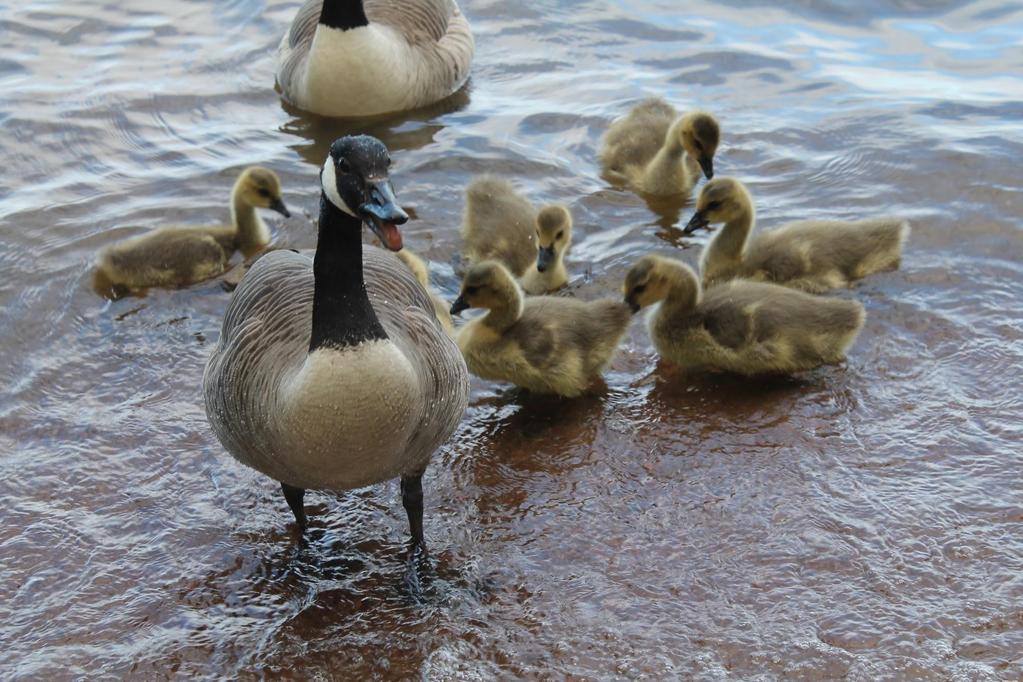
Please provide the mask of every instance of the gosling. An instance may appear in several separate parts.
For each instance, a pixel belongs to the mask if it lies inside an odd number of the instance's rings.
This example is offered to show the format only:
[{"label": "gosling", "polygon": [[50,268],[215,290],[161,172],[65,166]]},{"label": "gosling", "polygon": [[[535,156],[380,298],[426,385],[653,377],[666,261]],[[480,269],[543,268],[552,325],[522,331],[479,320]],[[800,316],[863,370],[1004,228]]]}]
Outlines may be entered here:
[{"label": "gosling", "polygon": [[689,195],[697,181],[701,170],[708,180],[714,176],[713,159],[720,141],[720,125],[711,114],[701,111],[694,111],[681,116],[675,108],[662,98],[656,97],[639,102],[629,113],[612,124],[603,138],[600,158],[606,178],[615,184],[629,187],[638,193],[655,196]]},{"label": "gosling", "polygon": [[239,175],[231,194],[231,225],[168,226],[118,242],[104,249],[96,259],[97,287],[115,294],[139,291],[152,287],[184,287],[218,276],[225,271],[235,251],[240,250],[247,259],[262,250],[270,241],[270,230],[257,213],[255,208],[268,208],[290,218],[290,213],[282,199],[279,179],[273,171],[260,167],[248,167]]},{"label": "gosling", "polygon": [[563,258],[570,248],[573,227],[571,214],[565,206],[554,204],[546,205],[538,211],[505,179],[485,176],[472,182],[466,191],[466,202],[462,228],[466,259],[471,263],[493,260],[501,262],[513,273],[527,294],[536,295],[556,291],[567,283],[568,277]]},{"label": "gosling", "polygon": [[864,308],[857,302],[828,297],[820,297],[772,284],[737,280],[702,291],[694,270],[679,261],[657,256],[645,256],[635,263],[627,275],[624,288],[625,300],[633,311],[658,303],[648,320],[649,332],[659,355],[690,371],[724,371],[743,375],[788,374],[840,362],[861,330],[865,320]]},{"label": "gosling", "polygon": [[430,285],[427,265],[423,259],[406,247],[396,253],[396,255],[412,273],[429,296],[437,318],[446,333],[453,338],[455,333],[452,317],[449,312],[449,307]]},{"label": "gosling", "polygon": [[740,181],[729,176],[711,180],[703,189],[697,203],[697,210],[684,230],[688,234],[712,224],[724,223],[724,227],[710,240],[701,257],[701,271],[704,288],[736,278],[771,282],[813,293],[849,286],[851,282],[871,274],[898,268],[904,245],[910,233],[910,223],[899,218],[885,217],[849,222],[829,220],[805,220],[791,223],[765,233],[750,236],[755,224],[755,211],[750,193]]},{"label": "gosling", "polygon": [[508,269],[496,261],[486,261],[473,265],[466,273],[459,296],[450,308],[453,316],[468,308],[486,308],[488,313],[463,325],[456,340],[471,373],[485,379],[510,382],[533,392],[573,397],[580,395],[599,377],[609,364],[631,318],[630,308],[621,301],[606,299],[588,302],[563,297],[543,296],[525,298]]}]

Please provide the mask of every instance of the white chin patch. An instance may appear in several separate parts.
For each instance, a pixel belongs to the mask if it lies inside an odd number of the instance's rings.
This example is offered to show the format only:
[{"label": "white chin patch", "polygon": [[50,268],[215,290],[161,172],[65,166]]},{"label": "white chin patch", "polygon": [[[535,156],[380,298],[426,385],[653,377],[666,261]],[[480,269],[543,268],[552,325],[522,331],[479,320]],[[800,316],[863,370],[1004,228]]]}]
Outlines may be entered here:
[{"label": "white chin patch", "polygon": [[337,187],[336,174],[333,159],[329,154],[322,169],[321,184],[324,192],[329,201],[342,211],[354,217],[358,217],[355,211],[353,211],[341,197],[338,192]]}]

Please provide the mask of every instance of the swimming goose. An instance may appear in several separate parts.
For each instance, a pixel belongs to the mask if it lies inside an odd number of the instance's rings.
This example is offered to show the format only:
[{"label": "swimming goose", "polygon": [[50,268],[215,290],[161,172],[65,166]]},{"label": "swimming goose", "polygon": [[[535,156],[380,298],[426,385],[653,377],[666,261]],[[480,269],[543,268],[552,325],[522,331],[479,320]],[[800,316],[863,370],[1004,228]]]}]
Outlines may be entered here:
[{"label": "swimming goose", "polygon": [[493,260],[501,262],[515,275],[526,292],[534,295],[555,291],[567,283],[567,272],[562,260],[571,243],[572,227],[571,215],[566,207],[555,204],[546,205],[538,211],[506,179],[490,176],[484,176],[473,181],[466,190],[466,200],[462,228],[466,259],[471,263]]},{"label": "swimming goose", "polygon": [[790,223],[779,228],[750,237],[756,220],[753,201],[746,187],[735,178],[721,177],[713,180],[704,187],[697,202],[697,210],[684,231],[688,234],[711,224],[724,223],[724,227],[710,240],[701,257],[701,273],[705,287],[737,277],[772,282],[814,293],[849,285],[851,281],[874,273],[898,268],[901,258],[902,249],[910,231],[909,222],[898,218],[878,218],[849,222],[829,220],[806,220]]},{"label": "swimming goose", "polygon": [[406,247],[397,253],[398,257],[412,273],[430,297],[436,316],[447,334],[453,337],[455,332],[453,321],[449,312],[449,307],[432,287],[429,282],[429,275],[427,266],[423,259]]},{"label": "swimming goose", "polygon": [[863,326],[865,315],[863,307],[857,302],[828,297],[820,297],[772,284],[737,280],[702,291],[695,272],[688,266],[675,260],[657,256],[645,256],[635,263],[627,275],[624,288],[626,302],[634,311],[661,302],[648,319],[648,328],[658,354],[688,370],[725,371],[746,375],[791,373],[841,361]]},{"label": "swimming goose", "polygon": [[247,258],[260,251],[270,241],[269,229],[257,213],[255,208],[268,208],[289,217],[289,212],[282,200],[279,179],[273,171],[260,167],[248,167],[239,175],[231,194],[232,225],[169,226],[118,242],[104,249],[96,259],[97,288],[110,292],[136,291],[151,287],[182,287],[214,277],[224,272],[234,252],[240,249]]},{"label": "swimming goose", "polygon": [[207,418],[225,449],[239,461],[280,482],[285,497],[301,529],[307,525],[303,504],[305,489],[344,491],[400,477],[403,505],[407,513],[414,546],[424,546],[421,478],[432,454],[454,431],[468,402],[468,370],[458,350],[435,317],[429,297],[409,270],[392,253],[362,244],[361,231],[364,221],[390,251],[400,251],[403,241],[396,226],[408,218],[397,205],[388,176],[390,161],[386,147],[373,137],[359,136],[336,140],[322,169],[318,241],[314,258],[287,250],[273,251],[256,261],[233,295],[225,315],[221,336],[205,368],[204,391]]},{"label": "swimming goose", "polygon": [[307,0],[300,9],[279,46],[277,80],[285,98],[300,108],[320,115],[344,117],[365,116],[408,110],[437,102],[458,90],[468,77],[474,50],[474,41],[468,22],[454,0]]},{"label": "swimming goose", "polygon": [[540,296],[525,298],[510,272],[497,261],[485,261],[472,266],[466,273],[459,296],[450,308],[453,315],[469,308],[486,308],[489,312],[462,327],[456,340],[471,372],[484,379],[507,381],[532,391],[572,397],[580,395],[606,369],[631,318],[629,307],[618,300],[608,299],[586,302],[564,297]]},{"label": "swimming goose", "polygon": [[604,135],[600,157],[607,178],[617,184],[625,185],[640,193],[657,196],[688,195],[698,179],[701,170],[708,179],[713,178],[713,159],[720,141],[720,128],[716,119],[708,112],[694,111],[681,116],[675,108],[662,98],[654,97],[640,102],[625,116],[615,121]]}]

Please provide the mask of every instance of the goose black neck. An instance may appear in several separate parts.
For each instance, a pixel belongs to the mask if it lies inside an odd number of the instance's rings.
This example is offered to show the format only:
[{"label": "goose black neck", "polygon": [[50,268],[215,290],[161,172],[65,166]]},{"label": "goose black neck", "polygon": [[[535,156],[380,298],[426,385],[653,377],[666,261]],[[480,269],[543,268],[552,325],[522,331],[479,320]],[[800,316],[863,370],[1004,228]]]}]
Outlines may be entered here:
[{"label": "goose black neck", "polygon": [[365,26],[369,23],[364,11],[362,0],[323,0],[319,23],[325,26],[341,30],[347,30]]},{"label": "goose black neck", "polygon": [[363,277],[362,243],[361,239],[362,221],[340,210],[321,193],[317,248],[314,259],[314,288],[310,352],[326,347],[337,349],[355,346],[368,341],[388,338],[370,302]]}]

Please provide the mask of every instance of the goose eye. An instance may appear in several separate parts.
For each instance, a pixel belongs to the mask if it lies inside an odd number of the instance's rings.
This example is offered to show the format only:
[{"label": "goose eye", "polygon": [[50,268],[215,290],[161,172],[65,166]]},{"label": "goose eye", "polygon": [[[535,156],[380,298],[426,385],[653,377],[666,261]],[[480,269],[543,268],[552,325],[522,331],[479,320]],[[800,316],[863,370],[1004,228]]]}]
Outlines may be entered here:
[{"label": "goose eye", "polygon": [[351,173],[352,171],[350,163],[345,158],[341,158],[338,163],[338,169],[343,173]]},{"label": "goose eye", "polygon": [[720,209],[722,205],[720,201],[714,201],[707,204],[706,210],[711,211]]},{"label": "goose eye", "polygon": [[270,198],[270,193],[267,189],[263,188],[258,189],[258,194],[262,197],[266,198]]},{"label": "goose eye", "polygon": [[636,294],[642,294],[646,289],[647,284],[642,284],[635,287],[634,286],[633,292]]},{"label": "goose eye", "polygon": [[471,296],[475,295],[478,291],[478,287],[474,286],[469,286],[471,287],[466,287],[465,292],[466,295]]}]

